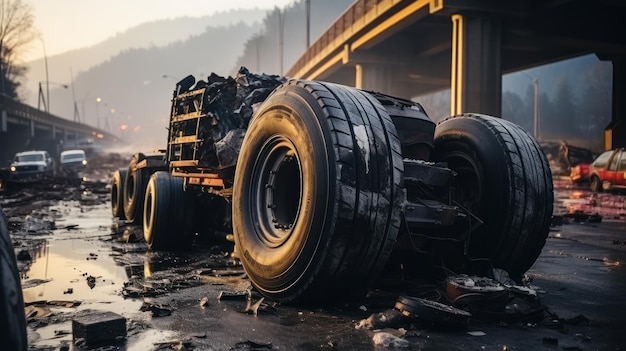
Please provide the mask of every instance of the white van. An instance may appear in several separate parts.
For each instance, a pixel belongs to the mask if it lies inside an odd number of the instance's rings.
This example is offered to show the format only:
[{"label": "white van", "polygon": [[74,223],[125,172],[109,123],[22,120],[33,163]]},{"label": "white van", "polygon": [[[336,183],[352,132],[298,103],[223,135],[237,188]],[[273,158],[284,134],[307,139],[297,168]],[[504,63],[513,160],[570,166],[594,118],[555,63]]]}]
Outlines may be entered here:
[{"label": "white van", "polygon": [[87,167],[88,162],[86,156],[85,151],[80,149],[76,149],[74,150],[68,150],[61,152],[60,157],[60,170],[62,174],[69,175],[78,175],[78,173],[84,171]]}]

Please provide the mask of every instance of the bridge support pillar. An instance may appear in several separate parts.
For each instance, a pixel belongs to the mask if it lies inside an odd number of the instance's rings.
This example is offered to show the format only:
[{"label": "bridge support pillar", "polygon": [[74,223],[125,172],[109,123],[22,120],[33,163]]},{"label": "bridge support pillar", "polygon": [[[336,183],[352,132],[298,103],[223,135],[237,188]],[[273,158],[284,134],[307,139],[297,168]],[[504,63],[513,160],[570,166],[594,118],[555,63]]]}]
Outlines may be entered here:
[{"label": "bridge support pillar", "polygon": [[35,122],[34,120],[30,120],[30,137],[34,137],[35,135]]},{"label": "bridge support pillar", "polygon": [[462,14],[454,14],[452,19],[451,98],[451,115],[467,112],[483,113],[497,116],[501,114],[502,79],[501,64],[501,25],[497,20],[489,18],[479,17]]},{"label": "bridge support pillar", "polygon": [[374,91],[390,94],[393,94],[392,73],[392,67],[380,64],[355,64],[355,88]]},{"label": "bridge support pillar", "polygon": [[605,130],[605,149],[608,150],[621,147],[626,147],[626,62],[626,58],[612,60],[613,67],[612,100],[612,120]]}]

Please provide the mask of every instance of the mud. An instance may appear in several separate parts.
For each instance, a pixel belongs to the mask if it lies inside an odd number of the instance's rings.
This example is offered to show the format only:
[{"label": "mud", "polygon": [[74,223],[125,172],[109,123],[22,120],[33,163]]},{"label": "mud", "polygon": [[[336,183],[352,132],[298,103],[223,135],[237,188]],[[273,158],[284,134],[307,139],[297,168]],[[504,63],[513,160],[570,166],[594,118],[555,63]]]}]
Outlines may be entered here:
[{"label": "mud", "polygon": [[[614,350],[626,345],[624,332],[626,301],[622,298],[626,283],[626,244],[626,223],[622,216],[624,195],[596,195],[595,212],[604,216],[600,222],[566,220],[554,226],[541,256],[527,275],[526,288],[507,304],[509,314],[477,314],[459,326],[434,323],[411,312],[399,315],[394,307],[401,295],[433,298],[446,292],[439,282],[383,278],[365,299],[328,305],[284,306],[265,299],[252,288],[239,262],[231,257],[232,246],[221,243],[217,245],[199,240],[188,250],[174,253],[150,252],[142,241],[141,230],[111,218],[108,190],[108,177],[119,165],[121,158],[111,157],[100,163],[102,167],[91,171],[84,181],[57,179],[42,183],[4,189],[0,194],[0,204],[8,215],[12,240],[19,260],[28,326],[30,350],[78,350],[87,348],[72,341],[72,319],[94,311],[108,311],[118,313],[127,319],[127,338],[96,348],[100,350],[321,350],[447,349],[452,350],[483,349],[489,350],[586,349]],[[584,189],[573,189],[556,182],[558,207],[565,214],[575,211],[570,205],[595,196]]]}]

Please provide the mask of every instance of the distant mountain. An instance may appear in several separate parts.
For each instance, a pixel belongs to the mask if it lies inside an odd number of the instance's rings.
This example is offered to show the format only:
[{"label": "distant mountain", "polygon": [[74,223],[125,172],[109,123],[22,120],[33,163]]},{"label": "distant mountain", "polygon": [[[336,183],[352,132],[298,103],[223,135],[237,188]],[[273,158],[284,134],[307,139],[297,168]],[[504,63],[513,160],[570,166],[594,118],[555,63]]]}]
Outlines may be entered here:
[{"label": "distant mountain", "polygon": [[[73,86],[77,105],[81,121],[117,133],[122,133],[120,127],[125,124],[124,137],[138,145],[136,149],[147,151],[165,147],[171,97],[176,82],[188,74],[194,74],[198,79],[205,78],[211,71],[223,75],[229,75],[236,59],[242,52],[245,41],[261,28],[258,22],[250,25],[241,22],[233,25],[220,27],[208,27],[200,34],[194,35],[185,40],[177,41],[163,47],[129,48],[83,72],[76,74]],[[71,119],[73,115],[72,92],[66,89],[50,86],[51,113]]]},{"label": "distant mountain", "polygon": [[[69,84],[71,80],[70,69],[72,70],[75,77],[80,73],[117,55],[121,52],[133,48],[156,48],[166,46],[177,41],[182,41],[193,35],[197,35],[204,32],[207,27],[214,28],[228,26],[243,22],[251,25],[262,20],[268,10],[254,9],[234,10],[226,12],[219,12],[209,16],[197,17],[186,17],[145,23],[118,34],[96,45],[74,50],[61,54],[48,57],[48,80],[54,82],[50,88],[59,87],[56,83]],[[44,59],[42,58],[27,63],[29,71],[23,84],[25,90],[21,92],[26,102],[32,105],[37,106],[37,96],[38,82],[46,80]]]}]

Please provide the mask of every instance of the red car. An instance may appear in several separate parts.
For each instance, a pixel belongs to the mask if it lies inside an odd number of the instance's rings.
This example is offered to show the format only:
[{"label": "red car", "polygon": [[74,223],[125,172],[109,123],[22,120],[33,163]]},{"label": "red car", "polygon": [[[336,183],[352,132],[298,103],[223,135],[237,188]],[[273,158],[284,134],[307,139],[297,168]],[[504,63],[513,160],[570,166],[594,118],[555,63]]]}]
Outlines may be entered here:
[{"label": "red car", "polygon": [[589,170],[590,182],[592,191],[599,192],[606,190],[614,190],[612,189],[626,190],[626,153],[623,148],[613,150],[604,152],[596,158],[594,162],[590,165]]}]

